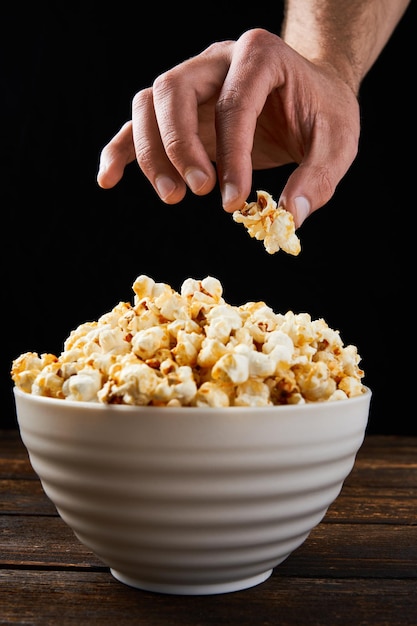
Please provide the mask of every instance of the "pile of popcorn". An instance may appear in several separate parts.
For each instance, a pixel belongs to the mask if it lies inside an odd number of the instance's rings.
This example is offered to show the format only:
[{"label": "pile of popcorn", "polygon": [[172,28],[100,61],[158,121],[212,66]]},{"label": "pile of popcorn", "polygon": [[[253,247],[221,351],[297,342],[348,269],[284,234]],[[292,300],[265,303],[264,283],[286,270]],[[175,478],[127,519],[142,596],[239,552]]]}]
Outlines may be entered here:
[{"label": "pile of popcorn", "polygon": [[140,275],[133,284],[134,303],[122,302],[95,321],[82,324],[70,333],[60,356],[26,352],[13,361],[11,373],[15,385],[24,392],[42,396],[79,401],[135,405],[218,407],[293,404],[344,399],[362,394],[365,389],[361,382],[364,373],[358,366],[360,359],[355,346],[343,344],[338,331],[330,329],[323,319],[312,320],[309,314],[288,312],[279,315],[263,302],[249,302],[240,306],[234,306],[224,302],[221,281],[209,276],[201,280],[189,278],[184,281],[179,293],[167,284],[156,282],[147,275]]},{"label": "pile of popcorn", "polygon": [[252,238],[263,241],[265,249],[269,254],[273,254],[281,249],[291,255],[296,256],[301,252],[301,243],[295,232],[295,225],[293,217],[291,213],[282,207],[277,207],[277,204],[269,193],[261,190],[257,192],[257,198],[256,202],[246,203],[242,209],[233,213],[233,218],[235,222],[243,224]]}]

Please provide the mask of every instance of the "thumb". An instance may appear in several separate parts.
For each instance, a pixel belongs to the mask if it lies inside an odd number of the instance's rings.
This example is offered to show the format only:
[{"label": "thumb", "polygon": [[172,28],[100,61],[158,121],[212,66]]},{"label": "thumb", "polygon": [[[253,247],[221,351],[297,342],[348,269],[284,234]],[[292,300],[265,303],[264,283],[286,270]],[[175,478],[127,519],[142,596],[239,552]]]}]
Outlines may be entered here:
[{"label": "thumb", "polygon": [[326,204],[333,196],[337,186],[348,170],[356,157],[358,149],[358,132],[342,135],[335,133],[329,133],[327,137],[321,135],[316,138],[305,157],[290,175],[283,190],[278,204],[282,206],[293,215],[296,228],[300,227],[306,218],[312,213]]},{"label": "thumb", "polygon": [[97,176],[97,181],[100,187],[107,189],[114,187],[121,179],[123,175],[125,167],[136,158],[132,130],[132,122],[130,121],[123,125],[119,131],[103,149],[100,156],[99,169]]},{"label": "thumb", "polygon": [[333,195],[340,178],[335,177],[333,172],[333,179],[328,168],[321,166],[309,166],[302,162],[292,173],[289,177],[285,186],[282,191],[278,205],[282,206],[293,215],[296,228],[299,228],[309,215],[326,204]]}]

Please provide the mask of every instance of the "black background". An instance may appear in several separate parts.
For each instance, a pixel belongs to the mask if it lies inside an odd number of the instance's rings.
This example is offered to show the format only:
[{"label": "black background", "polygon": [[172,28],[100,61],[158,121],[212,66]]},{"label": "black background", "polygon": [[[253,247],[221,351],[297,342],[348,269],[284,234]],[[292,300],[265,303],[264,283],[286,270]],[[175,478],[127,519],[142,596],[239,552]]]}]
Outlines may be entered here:
[{"label": "black background", "polygon": [[[128,166],[124,179],[112,190],[101,190],[95,181],[100,150],[130,115],[131,99],[136,91],[151,84],[156,75],[220,39],[236,39],[244,30],[258,25],[279,33],[282,5],[260,2],[244,13],[227,2],[200,8],[192,14],[172,6],[149,6],[142,18],[130,3],[119,2],[104,10],[102,3],[58,3],[2,9],[1,32],[1,136],[2,273],[1,398],[0,427],[16,427],[10,373],[11,361],[24,351],[59,353],[69,332],[84,321],[96,319],[122,300],[132,300],[131,284],[139,273],[179,288],[186,277],[216,276],[223,283],[225,300],[233,304],[262,299],[276,311],[307,311],[340,331],[344,342],[357,344],[366,382],[373,391],[368,432],[384,434],[417,434],[417,420],[410,407],[413,403],[414,316],[410,298],[414,290],[411,218],[414,211],[415,168],[409,154],[414,150],[415,106],[411,92],[414,76],[411,48],[415,40],[416,6],[411,4],[382,54],[365,79],[361,90],[362,132],[358,157],[328,204],[309,218],[298,232],[303,252],[296,258],[282,252],[271,256],[222,210],[218,188],[202,199],[189,194],[182,203],[169,207],[159,200],[135,163]],[[254,173],[252,200],[257,189],[264,189],[278,199],[290,167]]]}]

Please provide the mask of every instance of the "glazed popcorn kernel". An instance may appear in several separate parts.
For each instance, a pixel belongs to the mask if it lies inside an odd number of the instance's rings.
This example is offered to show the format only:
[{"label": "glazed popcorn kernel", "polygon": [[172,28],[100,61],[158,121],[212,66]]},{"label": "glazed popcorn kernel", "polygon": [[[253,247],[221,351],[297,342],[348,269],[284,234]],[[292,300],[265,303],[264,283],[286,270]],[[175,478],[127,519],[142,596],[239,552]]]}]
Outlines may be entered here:
[{"label": "glazed popcorn kernel", "polygon": [[66,400],[133,405],[218,407],[239,406],[263,406],[340,400],[360,395],[366,390],[361,381],[364,373],[359,367],[360,357],[355,346],[343,344],[339,332],[330,328],[323,319],[312,320],[309,314],[289,311],[284,314],[276,313],[263,302],[248,302],[240,306],[234,306],[224,301],[222,284],[210,275],[202,280],[186,279],[178,293],[166,283],[158,283],[144,274],[135,279],[133,304],[122,301],[96,321],[84,323],[70,333],[59,356],[26,352],[13,361],[11,375],[16,386],[24,392]]},{"label": "glazed popcorn kernel", "polygon": [[246,203],[242,210],[233,212],[233,219],[238,223],[242,223],[246,228],[250,236],[258,240],[263,240],[265,249],[269,254],[273,254],[281,249],[290,254],[296,256],[300,253],[301,249],[300,241],[295,232],[295,226],[292,214],[276,204],[271,195],[264,191],[257,191],[257,202]]}]

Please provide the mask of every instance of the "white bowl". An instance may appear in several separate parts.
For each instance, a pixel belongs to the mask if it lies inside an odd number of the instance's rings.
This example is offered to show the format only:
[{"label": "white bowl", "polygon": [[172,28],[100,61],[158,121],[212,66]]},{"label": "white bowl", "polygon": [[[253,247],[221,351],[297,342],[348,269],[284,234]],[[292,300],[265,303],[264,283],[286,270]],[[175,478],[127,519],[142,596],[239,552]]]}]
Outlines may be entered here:
[{"label": "white bowl", "polygon": [[75,535],[107,565],[115,578],[128,585],[146,590],[175,594],[211,594],[231,592],[254,586],[266,580],[277,566],[302,544],[338,495],[355,462],[355,456],[363,441],[368,418],[371,393],[369,389],[361,396],[339,401],[258,408],[232,407],[221,409],[120,406],[68,401],[34,396],[15,389],[17,416],[22,439],[45,491]]}]

